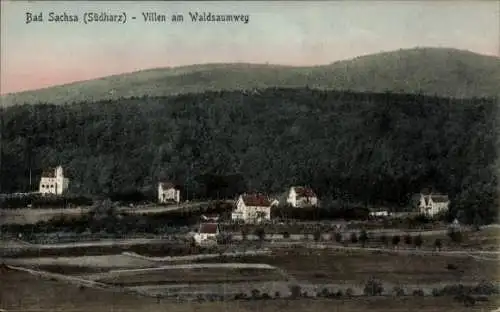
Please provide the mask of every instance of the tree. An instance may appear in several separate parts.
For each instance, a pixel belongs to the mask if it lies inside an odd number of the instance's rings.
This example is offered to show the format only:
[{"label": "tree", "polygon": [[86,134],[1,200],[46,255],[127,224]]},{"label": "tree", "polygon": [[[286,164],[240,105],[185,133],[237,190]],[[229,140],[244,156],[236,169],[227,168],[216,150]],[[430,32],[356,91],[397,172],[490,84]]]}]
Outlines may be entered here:
[{"label": "tree", "polygon": [[365,245],[368,240],[368,235],[366,231],[366,230],[363,229],[360,234],[359,237],[359,239],[362,245],[362,247],[365,247]]},{"label": "tree", "polygon": [[404,241],[406,245],[411,245],[412,243],[412,237],[408,232],[404,237]]},{"label": "tree", "polygon": [[341,243],[342,241],[342,234],[339,232],[335,232],[334,236],[335,240],[337,243]]},{"label": "tree", "polygon": [[364,290],[364,294],[370,296],[374,296],[381,295],[383,292],[383,287],[381,282],[372,278],[370,278],[365,285]]},{"label": "tree", "polygon": [[476,212],[474,216],[473,225],[475,231],[480,231],[482,223],[483,223],[482,219],[479,213]]},{"label": "tree", "polygon": [[358,238],[356,234],[357,233],[352,232],[350,236],[350,239],[352,243],[356,243],[358,242]]},{"label": "tree", "polygon": [[316,242],[320,241],[322,236],[322,232],[318,229],[319,230],[315,230],[313,236],[314,234],[314,239]]},{"label": "tree", "polygon": [[437,238],[436,239],[434,243],[434,245],[435,249],[439,251],[439,249],[440,251],[442,247],[442,243],[441,239]]},{"label": "tree", "polygon": [[383,233],[380,237],[380,240],[384,246],[388,246],[387,245],[389,241],[388,242],[388,237],[384,234]]},{"label": "tree", "polygon": [[418,235],[414,238],[414,243],[417,248],[420,248],[422,246],[423,242],[422,236],[420,234]]},{"label": "tree", "polygon": [[255,230],[255,234],[259,239],[260,242],[263,242],[265,238],[265,232],[264,228],[260,227]]},{"label": "tree", "polygon": [[392,239],[392,243],[394,247],[397,247],[398,243],[399,245],[400,240],[400,236],[398,235],[393,235]]},{"label": "tree", "polygon": [[448,231],[448,236],[452,242],[457,243],[457,244],[462,242],[462,238],[463,238],[462,234],[460,230],[457,230],[453,228],[450,228]]}]

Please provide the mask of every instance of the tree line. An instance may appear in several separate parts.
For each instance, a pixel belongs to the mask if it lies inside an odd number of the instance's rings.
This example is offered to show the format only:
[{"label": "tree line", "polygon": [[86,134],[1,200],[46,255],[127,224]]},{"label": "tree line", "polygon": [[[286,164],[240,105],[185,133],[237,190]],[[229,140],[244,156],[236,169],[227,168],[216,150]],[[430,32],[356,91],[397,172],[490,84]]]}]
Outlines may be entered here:
[{"label": "tree line", "polygon": [[236,91],[209,92],[168,97],[146,97],[96,102],[85,102],[64,106],[47,104],[14,106],[1,110],[2,148],[0,158],[0,192],[30,191],[36,188],[30,183],[29,170],[38,178],[44,168],[61,164],[70,178],[70,192],[80,195],[107,195],[139,190],[146,193],[154,192],[157,181],[168,180],[181,186],[183,198],[222,198],[233,197],[242,192],[281,193],[291,185],[310,185],[318,194],[325,209],[335,209],[355,205],[367,208],[372,205],[396,207],[407,205],[412,194],[429,187],[450,196],[453,214],[460,212],[464,220],[471,220],[479,215],[485,222],[493,222],[497,216],[497,132],[496,120],[498,101],[488,98],[454,99],[408,94],[342,92],[314,90],[306,88],[292,89],[271,88],[252,94]]}]

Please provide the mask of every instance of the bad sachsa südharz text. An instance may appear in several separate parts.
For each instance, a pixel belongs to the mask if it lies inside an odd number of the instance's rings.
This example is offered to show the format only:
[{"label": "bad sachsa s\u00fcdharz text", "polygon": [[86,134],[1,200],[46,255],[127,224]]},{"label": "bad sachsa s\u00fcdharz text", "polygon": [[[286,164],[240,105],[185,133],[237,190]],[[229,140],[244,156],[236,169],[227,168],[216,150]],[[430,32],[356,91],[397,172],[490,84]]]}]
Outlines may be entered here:
[{"label": "bad sachsa s\u00fcdharz text", "polygon": [[[82,16],[75,14],[69,14],[66,12],[49,12],[47,15],[42,12],[36,13],[26,12],[25,24],[34,23],[41,23],[45,22],[56,23],[77,23],[84,22],[85,24],[92,23],[101,23],[105,22],[122,23],[126,23],[128,19],[125,12],[114,13],[104,12],[86,12]],[[250,16],[242,14],[215,14],[208,12],[188,12],[189,17],[186,19],[192,22],[211,22],[234,23],[241,23],[248,24]],[[178,22],[184,22],[185,19],[183,14],[174,14],[170,16],[166,14],[155,12],[143,12],[137,17],[131,15],[130,20],[141,20],[147,23]]]}]

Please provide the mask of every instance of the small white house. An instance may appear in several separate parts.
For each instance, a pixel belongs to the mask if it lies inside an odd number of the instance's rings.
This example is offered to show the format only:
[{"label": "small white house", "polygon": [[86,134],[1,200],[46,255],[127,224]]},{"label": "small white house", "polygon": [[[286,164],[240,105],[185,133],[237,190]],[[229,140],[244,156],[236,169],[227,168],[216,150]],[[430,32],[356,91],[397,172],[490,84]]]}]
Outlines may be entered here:
[{"label": "small white house", "polygon": [[173,183],[167,182],[160,182],[158,185],[158,201],[161,203],[165,203],[172,202],[179,203],[180,201],[180,190],[177,189]]},{"label": "small white house", "polygon": [[236,221],[241,220],[248,223],[253,223],[260,222],[264,220],[271,220],[271,208],[272,204],[268,197],[264,195],[260,194],[241,194],[236,203],[236,207],[232,214],[232,220]]},{"label": "small white house", "polygon": [[418,198],[417,209],[419,213],[429,216],[434,216],[440,213],[444,212],[448,210],[450,201],[447,195],[437,194],[426,194],[420,193]]},{"label": "small white house", "polygon": [[293,207],[297,208],[316,206],[318,205],[318,199],[316,194],[311,188],[307,187],[298,186],[290,187],[286,201],[289,204]]},{"label": "small white house", "polygon": [[50,168],[44,171],[43,171],[40,182],[39,187],[39,192],[42,194],[47,194],[62,195],[67,189],[69,185],[69,179],[64,176],[63,170],[62,166],[59,166],[55,168]]},{"label": "small white house", "polygon": [[200,245],[213,244],[217,244],[217,237],[220,233],[218,224],[216,223],[210,223],[206,222],[208,223],[201,223],[200,225],[197,233],[195,233],[194,238],[196,244]]}]

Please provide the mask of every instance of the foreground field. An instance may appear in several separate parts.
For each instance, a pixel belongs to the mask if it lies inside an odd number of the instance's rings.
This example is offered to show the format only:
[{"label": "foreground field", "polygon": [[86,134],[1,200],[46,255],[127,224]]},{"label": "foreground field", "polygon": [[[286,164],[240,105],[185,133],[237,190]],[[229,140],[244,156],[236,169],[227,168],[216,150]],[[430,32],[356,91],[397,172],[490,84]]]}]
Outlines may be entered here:
[{"label": "foreground field", "polygon": [[442,312],[453,311],[457,312],[474,311],[490,311],[498,306],[498,297],[492,297],[488,302],[477,302],[474,307],[465,307],[462,303],[447,297],[406,297],[400,298],[390,297],[345,299],[341,300],[302,299],[296,300],[240,301],[225,302],[179,303],[134,295],[79,287],[30,275],[31,274],[7,270],[0,272],[0,308],[15,311],[47,311],[98,312],[121,311],[125,312],[140,311],[161,312],[159,311],[182,312],[194,311],[201,312],[231,311],[240,312],[254,311],[275,312],[286,310],[290,312],[315,311],[356,312],[362,311],[379,312],[411,311],[428,312]]},{"label": "foreground field", "polygon": [[[239,262],[254,263],[266,263],[283,269],[290,275],[300,280],[304,280],[315,283],[336,283],[340,281],[347,284],[356,284],[363,283],[371,277],[378,279],[384,282],[403,284],[434,284],[447,282],[456,283],[478,282],[482,280],[493,280],[498,279],[498,266],[496,261],[485,261],[469,257],[435,255],[397,254],[365,251],[315,250],[300,248],[295,249],[276,249],[270,256],[250,256],[240,259]],[[198,262],[213,262],[213,260],[202,260]],[[235,261],[222,259],[216,261]]]}]

